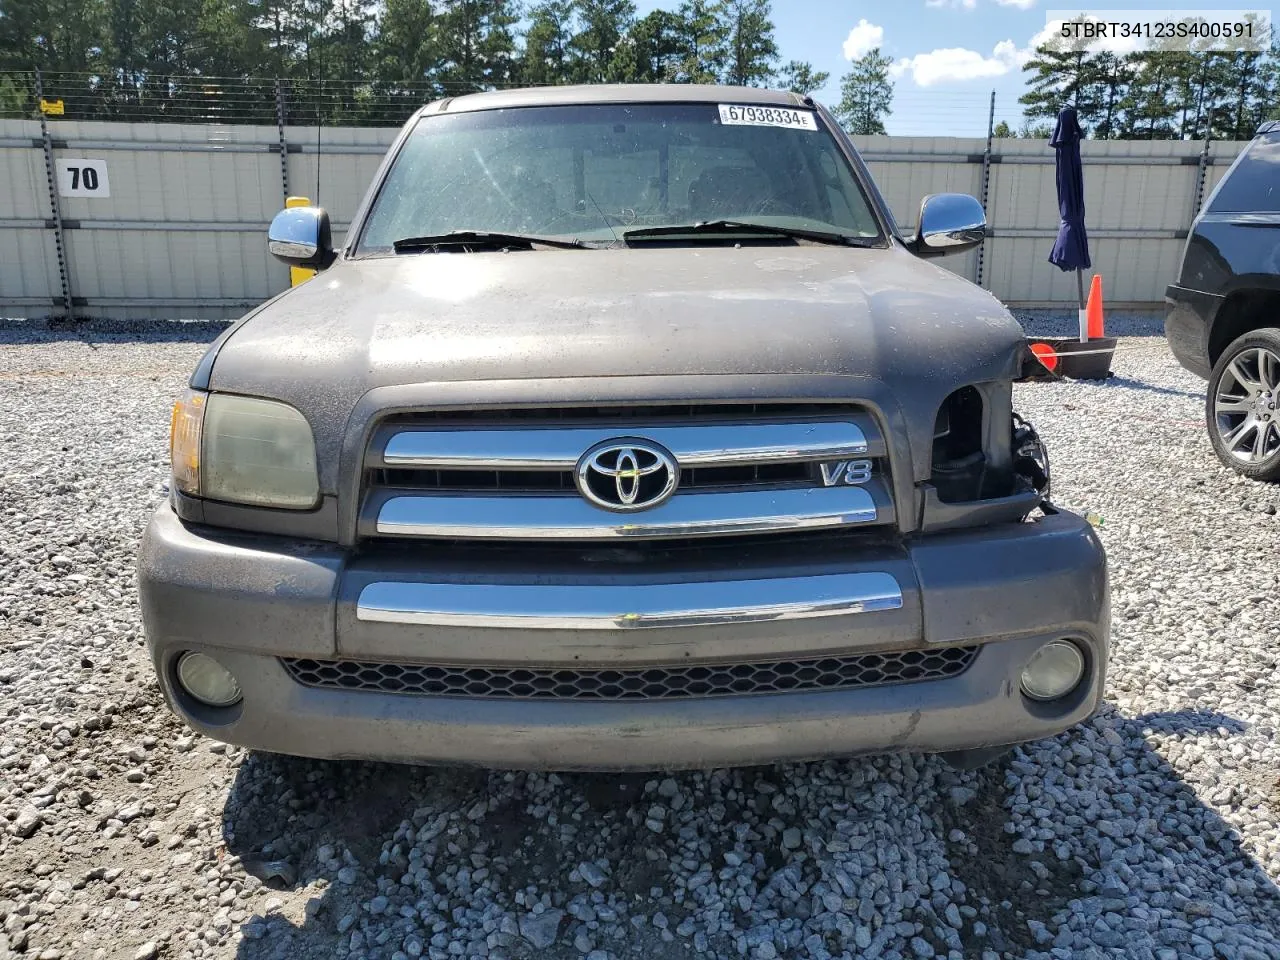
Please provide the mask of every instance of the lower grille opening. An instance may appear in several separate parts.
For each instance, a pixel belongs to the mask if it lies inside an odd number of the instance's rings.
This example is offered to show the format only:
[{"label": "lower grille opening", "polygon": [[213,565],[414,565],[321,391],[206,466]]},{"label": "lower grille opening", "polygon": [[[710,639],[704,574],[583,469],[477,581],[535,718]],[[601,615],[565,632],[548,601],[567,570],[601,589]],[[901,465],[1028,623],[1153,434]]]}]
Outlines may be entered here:
[{"label": "lower grille opening", "polygon": [[678,699],[858,688],[910,683],[954,677],[969,669],[980,647],[969,646],[778,661],[609,668],[554,668],[471,666],[282,658],[283,665],[296,681],[310,687],[464,698],[601,701]]}]

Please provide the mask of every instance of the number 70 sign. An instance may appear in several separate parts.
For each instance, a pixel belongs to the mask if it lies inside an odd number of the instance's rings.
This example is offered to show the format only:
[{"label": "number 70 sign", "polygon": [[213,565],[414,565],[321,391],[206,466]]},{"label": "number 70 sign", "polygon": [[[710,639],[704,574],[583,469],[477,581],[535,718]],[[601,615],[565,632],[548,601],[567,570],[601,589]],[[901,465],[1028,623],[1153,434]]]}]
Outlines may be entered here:
[{"label": "number 70 sign", "polygon": [[110,197],[110,190],[106,162],[98,159],[57,159],[55,162],[59,195],[65,197]]}]

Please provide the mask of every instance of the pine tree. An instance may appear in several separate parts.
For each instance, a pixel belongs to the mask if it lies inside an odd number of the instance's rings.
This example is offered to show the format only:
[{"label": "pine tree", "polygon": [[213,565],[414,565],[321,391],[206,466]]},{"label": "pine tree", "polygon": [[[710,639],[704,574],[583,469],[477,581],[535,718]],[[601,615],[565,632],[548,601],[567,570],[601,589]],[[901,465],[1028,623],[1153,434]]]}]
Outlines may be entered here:
[{"label": "pine tree", "polygon": [[272,76],[283,78],[309,76],[306,67],[307,56],[313,29],[306,0],[253,0],[253,22],[263,39],[263,44],[268,52],[266,66]]},{"label": "pine tree", "polygon": [[435,17],[429,0],[386,0],[377,25],[377,36],[375,51],[379,79],[395,88],[396,83],[417,83],[425,80],[438,69],[438,58],[435,42]]},{"label": "pine tree", "polygon": [[1280,47],[1273,47],[1264,54],[1258,82],[1258,99],[1253,108],[1253,120],[1255,133],[1258,125],[1268,120],[1280,117]]},{"label": "pine tree", "polygon": [[635,22],[636,8],[632,0],[576,0],[575,7],[580,28],[569,43],[575,55],[574,64],[575,78],[582,82],[607,82],[615,79],[613,64],[621,38],[630,31]]},{"label": "pine tree", "polygon": [[676,14],[662,10],[655,10],[635,23],[629,32],[620,40],[612,71],[614,78],[622,82],[653,83],[670,81],[677,75],[683,50],[681,39],[681,22]]},{"label": "pine tree", "polygon": [[571,53],[569,45],[575,31],[573,9],[570,0],[548,0],[533,8],[519,63],[519,78],[522,83],[532,85],[543,85],[564,83],[571,79]]},{"label": "pine tree", "polygon": [[1228,111],[1224,110],[1225,102],[1231,95],[1230,62],[1237,55],[1210,51],[1193,51],[1189,70],[1179,77],[1177,95],[1182,104],[1180,132],[1181,139],[1203,139],[1215,136],[1215,127],[1222,124]]},{"label": "pine tree", "polygon": [[1016,136],[1009,124],[1005,121],[1001,120],[993,126],[992,136],[995,138],[1012,138]]},{"label": "pine tree", "polygon": [[1032,57],[1023,66],[1023,71],[1033,73],[1028,83],[1029,89],[1018,99],[1024,108],[1024,116],[1029,122],[1039,120],[1054,122],[1063,107],[1070,105],[1076,107],[1080,125],[1088,131],[1099,114],[1098,87],[1099,72],[1095,65],[1095,57],[1088,52],[1085,41],[1055,38],[1051,42],[1037,47]]},{"label": "pine tree", "polygon": [[824,86],[830,78],[829,72],[823,71],[815,71],[810,63],[793,60],[787,63],[778,73],[779,85],[783,88],[801,95],[807,95]]},{"label": "pine tree", "polygon": [[510,82],[515,68],[515,45],[513,28],[518,19],[515,4],[502,0],[442,0],[436,19],[436,38],[440,65],[436,78],[448,93],[457,94],[481,90]]},{"label": "pine tree", "polygon": [[1141,51],[1127,56],[1132,77],[1125,95],[1120,102],[1121,122],[1120,137],[1127,139],[1176,139],[1179,134],[1177,127],[1178,106],[1173,95],[1181,77],[1187,73],[1191,55],[1182,50],[1167,49]]},{"label": "pine tree", "polygon": [[676,13],[681,25],[679,35],[681,52],[675,81],[689,83],[716,83],[725,67],[725,39],[722,25],[716,15],[716,6],[707,0],[684,0]]},{"label": "pine tree", "polygon": [[1228,95],[1221,109],[1215,135],[1229,140],[1247,140],[1252,138],[1265,112],[1274,85],[1266,56],[1257,52],[1239,52],[1225,64],[1222,80]]},{"label": "pine tree", "polygon": [[1112,139],[1118,135],[1121,124],[1121,104],[1127,94],[1133,78],[1133,69],[1128,60],[1110,52],[1101,52],[1088,60],[1088,80],[1094,92],[1093,98],[1096,104],[1096,113],[1093,119],[1093,135],[1099,139]]},{"label": "pine tree", "polygon": [[361,80],[365,77],[370,65],[372,51],[370,43],[375,25],[374,6],[372,0],[332,0],[332,5],[321,39],[322,55],[327,74],[347,81]]},{"label": "pine tree", "polygon": [[204,0],[198,13],[192,58],[197,70],[206,75],[224,77],[265,77],[271,75],[270,58],[262,32],[255,28],[253,21],[255,13],[251,0]]},{"label": "pine tree", "polygon": [[779,58],[769,0],[721,0],[714,9],[723,43],[723,82],[739,86],[763,86],[768,84],[774,76],[774,65]]},{"label": "pine tree", "polygon": [[104,0],[4,0],[0,16],[0,65],[7,69],[29,70],[37,66],[48,72],[85,71],[102,65],[107,28],[108,12]]},{"label": "pine tree", "polygon": [[841,99],[834,112],[843,127],[851,134],[885,134],[884,118],[892,112],[893,85],[888,73],[892,60],[877,47],[852,63],[852,68],[841,80]]}]

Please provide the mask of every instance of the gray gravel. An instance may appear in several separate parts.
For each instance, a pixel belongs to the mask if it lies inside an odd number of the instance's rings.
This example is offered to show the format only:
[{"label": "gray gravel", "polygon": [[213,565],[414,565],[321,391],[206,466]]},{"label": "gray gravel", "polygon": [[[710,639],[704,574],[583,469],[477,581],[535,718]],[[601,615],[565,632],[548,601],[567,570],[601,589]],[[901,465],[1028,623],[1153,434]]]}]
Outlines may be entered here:
[{"label": "gray gravel", "polygon": [[[1216,464],[1201,427],[1202,384],[1172,363],[1152,319],[1110,318],[1111,332],[1125,334],[1109,382],[1020,385],[1015,401],[1050,443],[1057,500],[1096,513],[1113,568],[1115,642],[1106,707],[1088,724],[976,773],[957,774],[935,759],[908,756],[648,777],[494,774],[252,756],[194,737],[165,711],[145,660],[134,594],[134,548],[143,521],[165,490],[168,409],[212,330],[169,326],[154,334],[60,334],[21,324],[0,330],[0,957],[200,958],[617,957],[1154,958],[1280,958],[1280,774],[1276,544],[1280,489],[1242,482]],[[1037,315],[1028,321],[1040,335],[1075,322]]]}]

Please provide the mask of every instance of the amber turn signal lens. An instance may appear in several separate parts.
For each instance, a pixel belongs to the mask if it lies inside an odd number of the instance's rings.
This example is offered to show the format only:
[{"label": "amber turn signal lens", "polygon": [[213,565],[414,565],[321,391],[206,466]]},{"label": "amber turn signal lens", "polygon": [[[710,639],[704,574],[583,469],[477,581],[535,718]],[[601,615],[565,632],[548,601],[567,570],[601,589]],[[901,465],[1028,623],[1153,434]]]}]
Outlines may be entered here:
[{"label": "amber turn signal lens", "polygon": [[170,448],[173,483],[179,491],[192,496],[200,495],[200,465],[201,443],[206,394],[195,390],[187,389],[174,405],[172,414]]}]

